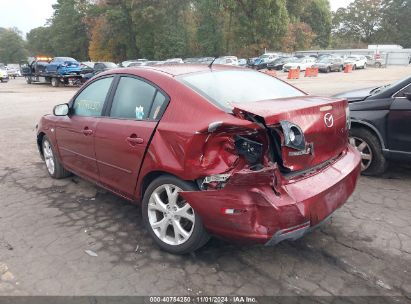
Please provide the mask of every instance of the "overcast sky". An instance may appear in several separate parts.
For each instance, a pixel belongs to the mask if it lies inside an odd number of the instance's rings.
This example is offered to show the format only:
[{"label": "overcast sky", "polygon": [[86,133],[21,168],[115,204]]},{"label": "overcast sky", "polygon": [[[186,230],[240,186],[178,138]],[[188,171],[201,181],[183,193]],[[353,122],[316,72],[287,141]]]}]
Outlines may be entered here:
[{"label": "overcast sky", "polygon": [[[23,36],[33,28],[45,25],[47,19],[51,17],[53,10],[51,6],[57,0],[0,0],[0,27],[10,28],[11,27],[16,27],[23,32]],[[340,7],[345,7],[354,0],[330,0],[332,10],[336,10]]]}]

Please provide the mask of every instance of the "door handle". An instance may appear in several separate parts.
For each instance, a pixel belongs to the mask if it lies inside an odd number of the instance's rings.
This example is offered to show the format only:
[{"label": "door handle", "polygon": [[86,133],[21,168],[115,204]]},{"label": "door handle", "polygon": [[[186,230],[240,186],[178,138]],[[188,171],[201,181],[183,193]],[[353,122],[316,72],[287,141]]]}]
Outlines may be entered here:
[{"label": "door handle", "polygon": [[126,141],[130,143],[131,145],[142,144],[144,142],[143,138],[137,137],[138,136],[134,134],[126,138]]},{"label": "door handle", "polygon": [[93,134],[93,130],[89,129],[87,127],[83,129],[82,132],[83,134],[87,136],[88,135],[89,135]]}]

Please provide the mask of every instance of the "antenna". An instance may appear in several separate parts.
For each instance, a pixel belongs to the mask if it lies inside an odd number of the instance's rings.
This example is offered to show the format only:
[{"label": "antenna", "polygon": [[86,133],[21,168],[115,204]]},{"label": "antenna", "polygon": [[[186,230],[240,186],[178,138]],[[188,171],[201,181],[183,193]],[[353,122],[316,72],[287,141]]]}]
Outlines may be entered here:
[{"label": "antenna", "polygon": [[212,66],[215,61],[218,57],[219,56],[215,56],[211,63],[207,66],[211,69],[212,69]]}]

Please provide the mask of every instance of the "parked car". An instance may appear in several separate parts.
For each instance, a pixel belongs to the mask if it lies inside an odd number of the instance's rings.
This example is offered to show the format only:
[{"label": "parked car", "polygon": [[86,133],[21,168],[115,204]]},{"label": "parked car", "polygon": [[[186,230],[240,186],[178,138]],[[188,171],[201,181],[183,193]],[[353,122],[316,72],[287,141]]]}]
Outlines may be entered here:
[{"label": "parked car", "polygon": [[243,58],[239,59],[238,60],[238,66],[244,67],[247,66],[247,59]]},{"label": "parked car", "polygon": [[8,73],[9,77],[15,78],[17,77],[21,77],[22,75],[21,73],[19,64],[8,64],[6,67],[6,69]]},{"label": "parked car", "polygon": [[54,57],[45,67],[45,71],[48,73],[56,73],[60,75],[75,74],[80,74],[81,72],[81,64],[77,61],[74,59],[70,57]]},{"label": "parked car", "polygon": [[192,58],[186,58],[182,61],[184,61],[184,63],[195,64],[200,62],[200,58],[198,57],[194,57]]},{"label": "parked car", "polygon": [[81,71],[82,74],[86,74],[93,73],[94,71],[94,62],[86,61],[80,63]]},{"label": "parked car", "polygon": [[297,60],[297,58],[295,57],[280,57],[278,58],[272,62],[267,63],[267,69],[270,70],[282,70],[284,65],[290,62]]},{"label": "parked car", "polygon": [[214,59],[214,57],[202,57],[201,59],[200,57],[199,63],[202,64],[210,64]]},{"label": "parked car", "polygon": [[324,57],[320,59],[313,65],[313,67],[318,68],[319,71],[328,73],[334,71],[341,72],[344,68],[344,63],[342,59],[343,58],[335,57]]},{"label": "parked car", "polygon": [[344,61],[344,66],[347,64],[351,64],[353,70],[358,69],[360,68],[365,69],[367,65],[367,59],[365,56],[359,55],[349,55]]},{"label": "parked car", "polygon": [[305,57],[301,58],[298,58],[291,61],[283,65],[283,71],[287,72],[291,69],[300,69],[300,71],[305,71],[306,69],[307,68],[312,67],[315,63],[315,58],[311,57]]},{"label": "parked car", "polygon": [[123,67],[127,67],[131,64],[136,62],[140,62],[143,63],[148,61],[148,60],[143,58],[141,59],[137,59],[124,61],[120,63],[120,66]]},{"label": "parked car", "polygon": [[251,57],[253,58],[248,58],[247,61],[247,66],[251,67],[255,64],[253,63],[260,57]]},{"label": "parked car", "polygon": [[211,69],[205,65],[163,65],[141,69],[119,69],[103,72],[82,87],[68,103],[57,105],[53,111],[54,115],[43,116],[37,127],[37,143],[48,172],[52,178],[63,178],[73,173],[82,176],[131,201],[142,203],[142,218],[151,237],[162,249],[179,254],[193,251],[206,244],[210,234],[231,240],[272,245],[287,239],[297,239],[318,226],[346,201],[353,191],[360,171],[360,155],[348,142],[349,120],[346,100],[309,96],[285,82],[266,74],[243,68],[216,65]]},{"label": "parked car", "polygon": [[317,58],[317,61],[322,59],[332,57],[336,57],[336,55],[332,54],[325,53],[321,54],[318,54],[316,60]]},{"label": "parked car", "polygon": [[172,58],[165,60],[165,62],[163,63],[168,64],[177,64],[184,63],[183,59],[181,58]]},{"label": "parked car", "polygon": [[223,56],[215,59],[213,64],[230,65],[234,66],[238,66],[238,58],[235,56]]},{"label": "parked car", "polygon": [[380,54],[376,54],[372,56],[371,55],[367,55],[365,56],[367,60],[367,66],[372,66],[377,68],[381,68],[382,66],[386,65],[385,58],[386,57],[382,57]]},{"label": "parked car", "polygon": [[97,74],[107,70],[118,68],[117,64],[116,64],[112,62],[96,62],[94,65],[94,73]]},{"label": "parked car", "polygon": [[140,66],[144,66],[150,61],[135,61],[137,62],[132,62],[127,65],[127,67],[133,67]]},{"label": "parked car", "polygon": [[162,64],[165,62],[163,61],[146,61],[144,65],[150,66]]},{"label": "parked car", "polygon": [[362,159],[362,173],[368,175],[380,175],[386,170],[389,160],[397,160],[411,163],[411,77],[410,76],[393,84],[342,93],[335,96],[337,98],[346,98],[350,103],[352,127],[350,133],[350,143],[360,151]]},{"label": "parked car", "polygon": [[274,61],[274,60],[278,58],[278,55],[275,53],[265,53],[255,60],[252,67],[258,70],[267,68],[267,64]]},{"label": "parked car", "polygon": [[[110,70],[111,69],[118,68],[117,64],[116,64],[112,62],[97,62],[93,64],[93,68],[92,71],[83,75],[84,81],[87,81],[96,75],[104,71]],[[132,64],[128,65],[131,66]]]},{"label": "parked car", "polygon": [[9,78],[9,76],[7,70],[4,68],[0,68],[0,82],[8,82]]}]

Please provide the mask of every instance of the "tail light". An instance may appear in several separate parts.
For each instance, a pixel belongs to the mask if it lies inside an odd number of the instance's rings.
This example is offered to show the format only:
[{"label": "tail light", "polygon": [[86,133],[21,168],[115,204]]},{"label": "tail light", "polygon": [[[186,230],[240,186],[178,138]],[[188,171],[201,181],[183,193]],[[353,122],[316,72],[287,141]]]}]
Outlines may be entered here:
[{"label": "tail light", "polygon": [[241,136],[236,135],[235,138],[235,144],[236,150],[238,154],[243,156],[249,165],[253,166],[262,162],[263,152],[263,145],[260,143],[246,138]]},{"label": "tail light", "polygon": [[288,121],[281,121],[280,123],[283,130],[284,136],[284,142],[285,146],[298,150],[303,150],[306,148],[306,144],[303,132],[299,126]]},{"label": "tail light", "polygon": [[348,104],[345,109],[346,119],[346,127],[348,131],[351,127],[351,123],[350,110]]}]

